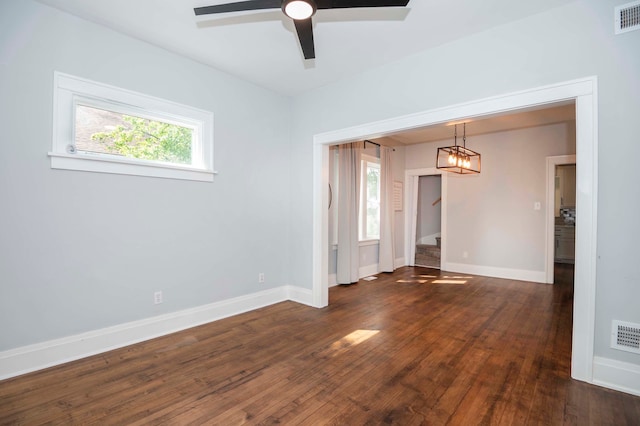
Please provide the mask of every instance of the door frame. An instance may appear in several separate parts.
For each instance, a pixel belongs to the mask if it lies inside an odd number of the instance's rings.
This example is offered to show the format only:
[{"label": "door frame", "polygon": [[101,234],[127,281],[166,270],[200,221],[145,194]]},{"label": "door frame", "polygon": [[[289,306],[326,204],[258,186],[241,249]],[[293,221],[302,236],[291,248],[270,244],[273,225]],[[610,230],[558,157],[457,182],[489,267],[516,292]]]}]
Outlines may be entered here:
[{"label": "door frame", "polygon": [[[557,165],[572,164],[576,164],[576,155],[563,155],[559,156],[551,156],[546,158],[546,224],[545,265],[546,283],[550,284],[554,284],[555,242],[555,170]],[[576,225],[576,232],[579,230]]]},{"label": "door frame", "polygon": [[597,228],[598,132],[597,76],[554,84],[407,115],[317,134],[313,138],[313,175],[312,278],[312,306],[323,307],[328,305],[328,153],[330,145],[379,137],[434,124],[440,124],[458,120],[499,114],[573,100],[576,106],[576,155],[577,175],[576,210],[580,212],[576,219],[576,248],[571,373],[572,378],[591,383],[593,379],[595,316]]},{"label": "door frame", "polygon": [[411,169],[405,170],[405,190],[407,195],[404,201],[404,207],[405,213],[404,218],[405,228],[404,232],[405,252],[405,264],[411,266],[415,266],[415,256],[416,248],[415,241],[417,229],[417,211],[419,180],[420,176],[441,176],[441,258],[440,265],[441,270],[446,263],[447,203],[447,190],[448,174],[437,168],[421,168],[419,169]]}]

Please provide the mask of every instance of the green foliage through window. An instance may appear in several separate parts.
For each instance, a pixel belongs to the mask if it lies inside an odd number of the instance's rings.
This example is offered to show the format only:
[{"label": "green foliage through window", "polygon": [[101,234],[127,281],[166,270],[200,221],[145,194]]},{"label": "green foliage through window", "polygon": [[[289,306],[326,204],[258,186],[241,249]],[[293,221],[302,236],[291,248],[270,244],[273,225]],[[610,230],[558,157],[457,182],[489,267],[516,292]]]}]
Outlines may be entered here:
[{"label": "green foliage through window", "polygon": [[107,152],[118,155],[139,159],[185,164],[191,164],[193,130],[182,126],[122,114],[122,124],[116,125],[109,131],[93,133],[90,138],[103,144]]}]

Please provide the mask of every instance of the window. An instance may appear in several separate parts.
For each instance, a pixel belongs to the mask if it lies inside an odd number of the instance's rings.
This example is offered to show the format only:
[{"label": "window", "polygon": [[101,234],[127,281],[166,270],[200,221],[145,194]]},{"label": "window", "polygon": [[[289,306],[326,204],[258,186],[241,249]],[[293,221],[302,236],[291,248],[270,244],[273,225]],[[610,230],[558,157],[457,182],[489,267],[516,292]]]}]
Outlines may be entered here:
[{"label": "window", "polygon": [[379,239],[380,235],[380,166],[379,159],[367,156],[363,156],[362,165],[361,191],[360,226],[360,240],[372,240]]},{"label": "window", "polygon": [[50,153],[51,168],[205,181],[213,181],[213,117],[211,113],[183,105],[60,73],[54,73],[54,122],[53,149]]},{"label": "window", "polygon": [[338,208],[339,192],[339,150],[337,145],[330,147],[330,153],[331,159],[329,165],[329,169],[331,172],[329,179],[329,195],[330,199],[329,208],[329,229],[331,229],[331,236],[330,240],[332,245],[337,245],[338,241],[338,214],[339,206]]}]

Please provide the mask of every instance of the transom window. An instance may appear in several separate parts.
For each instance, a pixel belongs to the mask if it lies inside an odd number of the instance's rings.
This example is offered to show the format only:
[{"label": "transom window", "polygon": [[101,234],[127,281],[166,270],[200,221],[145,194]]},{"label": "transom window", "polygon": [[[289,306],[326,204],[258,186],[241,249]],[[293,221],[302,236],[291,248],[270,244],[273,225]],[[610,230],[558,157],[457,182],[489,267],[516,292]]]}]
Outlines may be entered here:
[{"label": "transom window", "polygon": [[63,74],[55,73],[54,138],[50,161],[53,168],[148,176],[205,181],[213,181],[212,113],[145,95]]}]

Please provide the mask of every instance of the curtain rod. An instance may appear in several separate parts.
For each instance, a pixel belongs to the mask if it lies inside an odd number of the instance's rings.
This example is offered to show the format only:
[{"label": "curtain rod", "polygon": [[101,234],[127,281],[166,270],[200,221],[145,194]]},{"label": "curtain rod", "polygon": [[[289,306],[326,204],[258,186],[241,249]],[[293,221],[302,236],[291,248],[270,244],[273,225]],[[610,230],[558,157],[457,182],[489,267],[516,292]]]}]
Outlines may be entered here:
[{"label": "curtain rod", "polygon": [[[368,143],[375,145],[379,147],[383,147],[383,146],[379,144],[369,140],[364,140],[365,146],[367,142]],[[391,148],[394,152],[396,151],[395,148],[390,147],[386,146],[385,145],[384,147]]]}]

